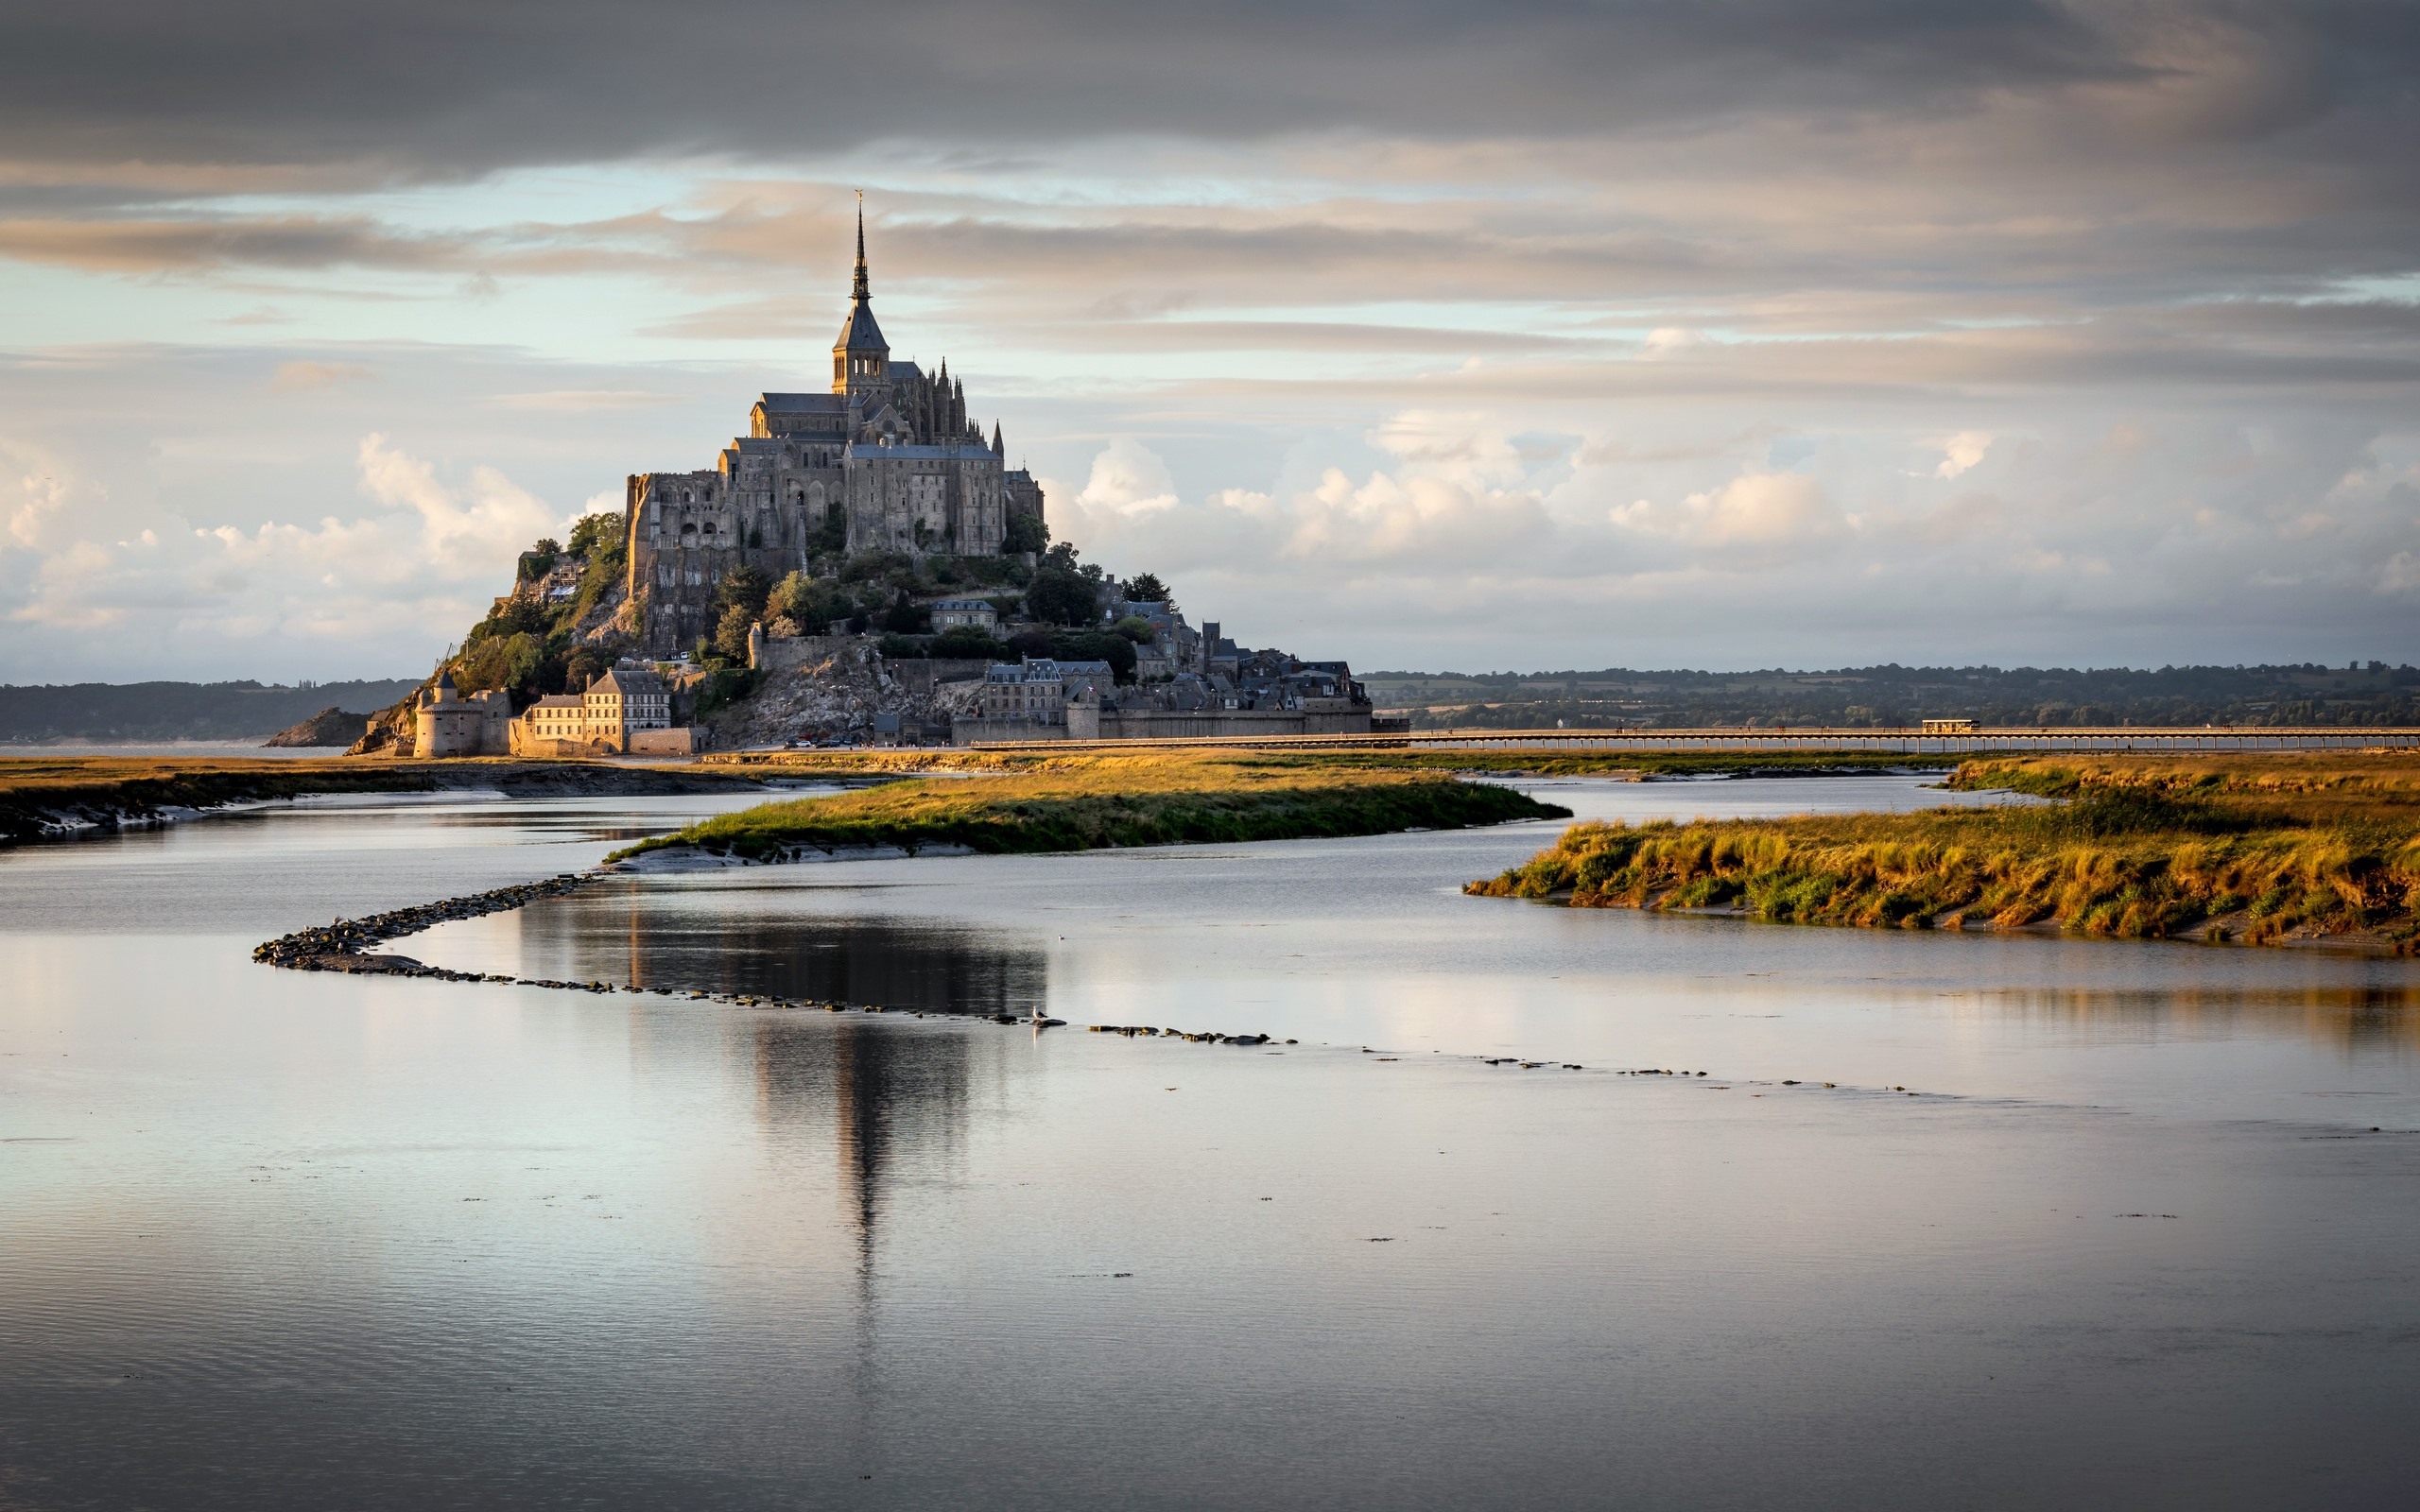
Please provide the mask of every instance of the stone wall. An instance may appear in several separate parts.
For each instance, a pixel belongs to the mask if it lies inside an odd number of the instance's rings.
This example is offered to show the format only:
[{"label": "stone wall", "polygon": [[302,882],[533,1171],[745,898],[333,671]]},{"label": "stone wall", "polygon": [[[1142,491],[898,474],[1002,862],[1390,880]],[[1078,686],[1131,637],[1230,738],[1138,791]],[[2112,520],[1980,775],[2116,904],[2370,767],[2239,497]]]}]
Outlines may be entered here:
[{"label": "stone wall", "polygon": [[766,637],[760,643],[752,664],[756,670],[769,673],[790,671],[826,662],[849,647],[872,644],[873,638],[844,635]]},{"label": "stone wall", "polygon": [[981,680],[991,663],[981,659],[940,659],[885,658],[883,667],[904,691],[918,695],[929,695],[942,683]]},{"label": "stone wall", "polygon": [[666,729],[631,730],[628,737],[628,753],[634,755],[692,755],[709,746],[708,731],[700,727],[679,726]]},{"label": "stone wall", "polygon": [[959,717],[952,722],[951,744],[958,746],[989,743],[1067,739],[1067,727],[1063,724],[1047,724],[1023,720]]},{"label": "stone wall", "polygon": [[1211,710],[1193,712],[1149,710],[1103,710],[1097,702],[1078,701],[1067,706],[1067,738],[1085,740],[1160,739],[1192,739],[1370,733],[1370,707],[1303,711],[1282,710]]}]

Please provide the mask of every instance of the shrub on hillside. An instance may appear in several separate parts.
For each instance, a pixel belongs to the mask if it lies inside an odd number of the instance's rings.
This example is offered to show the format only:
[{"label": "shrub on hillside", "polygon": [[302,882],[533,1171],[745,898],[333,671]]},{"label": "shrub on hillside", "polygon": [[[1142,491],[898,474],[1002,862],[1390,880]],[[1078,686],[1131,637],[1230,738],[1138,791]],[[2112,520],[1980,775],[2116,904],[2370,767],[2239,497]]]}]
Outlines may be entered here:
[{"label": "shrub on hillside", "polygon": [[1010,646],[978,627],[971,626],[956,626],[942,632],[930,643],[929,654],[936,658],[971,660],[977,659],[995,661],[1013,660],[1015,654]]}]

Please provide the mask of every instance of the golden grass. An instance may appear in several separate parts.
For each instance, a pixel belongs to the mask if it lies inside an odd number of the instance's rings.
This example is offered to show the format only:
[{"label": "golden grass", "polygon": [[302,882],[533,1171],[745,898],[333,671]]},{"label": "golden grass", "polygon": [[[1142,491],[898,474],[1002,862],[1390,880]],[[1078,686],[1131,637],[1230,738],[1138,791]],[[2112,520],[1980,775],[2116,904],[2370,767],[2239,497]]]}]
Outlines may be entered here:
[{"label": "golden grass", "polygon": [[839,847],[960,845],[985,852],[1076,850],[1101,847],[1241,841],[1390,833],[1410,828],[1449,828],[1568,815],[1509,788],[1426,773],[1336,770],[1295,762],[1233,753],[1149,753],[1018,757],[1009,768],[977,778],[915,778],[832,797],[776,802],[708,820],[620,854],[677,846],[762,860]]},{"label": "golden grass", "polygon": [[2335,937],[2411,951],[2420,928],[2420,759],[2310,754],[2284,762],[2252,757],[2180,762],[2151,758],[1983,762],[1961,770],[1954,785],[2026,789],[2059,799],[2047,806],[1795,816],[1783,819],[1576,825],[1531,862],[1465,889],[1478,895],[1553,899],[1580,906],[1735,909],[1758,919],[1865,926],[2049,927],[2131,938],[2195,935],[2261,942]]}]

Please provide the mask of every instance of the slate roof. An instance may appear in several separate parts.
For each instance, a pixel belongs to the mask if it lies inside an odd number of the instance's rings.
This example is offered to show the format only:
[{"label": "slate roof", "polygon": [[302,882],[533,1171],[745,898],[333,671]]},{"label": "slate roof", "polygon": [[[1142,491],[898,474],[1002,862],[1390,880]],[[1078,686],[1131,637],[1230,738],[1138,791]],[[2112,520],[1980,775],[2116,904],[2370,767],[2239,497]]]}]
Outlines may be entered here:
[{"label": "slate roof", "polygon": [[855,301],[835,345],[834,351],[878,351],[888,353],[888,345],[874,318],[869,301]]},{"label": "slate roof", "polygon": [[666,691],[663,681],[654,672],[619,668],[609,671],[593,681],[588,688],[591,693],[617,693],[625,695],[662,695]]},{"label": "slate roof", "polygon": [[965,443],[940,445],[882,445],[851,441],[847,449],[848,455],[861,457],[952,460],[960,459],[991,460],[994,456],[986,446]]}]

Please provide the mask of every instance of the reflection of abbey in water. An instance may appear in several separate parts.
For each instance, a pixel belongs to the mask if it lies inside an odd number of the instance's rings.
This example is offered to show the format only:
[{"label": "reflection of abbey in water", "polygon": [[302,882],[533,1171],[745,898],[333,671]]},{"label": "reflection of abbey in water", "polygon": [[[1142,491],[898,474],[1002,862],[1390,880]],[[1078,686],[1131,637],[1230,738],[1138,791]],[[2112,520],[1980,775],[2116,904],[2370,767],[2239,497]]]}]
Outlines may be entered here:
[{"label": "reflection of abbey in water", "polygon": [[1048,956],[1021,935],[873,918],[827,917],[769,906],[782,895],[717,887],[656,893],[637,885],[607,884],[550,906],[524,911],[518,919],[526,974],[567,980],[620,979],[637,987],[757,994],[791,1001],[832,1002],[900,1009],[1023,1016],[1048,1002]]},{"label": "reflection of abbey in water", "polygon": [[963,1145],[974,1041],[958,1032],[919,1032],[919,1027],[851,1017],[835,1019],[764,1019],[755,1030],[756,1079],[761,1114],[769,1125],[815,1128],[830,1120],[843,1191],[862,1265],[871,1265],[884,1182],[898,1169],[949,1158]]},{"label": "reflection of abbey in water", "polygon": [[861,210],[852,305],[833,349],[829,393],[762,393],[751,411],[749,435],[733,439],[708,470],[631,475],[627,485],[625,518],[631,598],[648,603],[646,650],[667,657],[713,631],[715,588],[724,575],[745,564],[776,582],[821,553],[985,556],[1041,548],[1044,496],[1028,472],[1008,469],[998,423],[987,440],[968,415],[962,383],[893,358],[871,309]]}]

